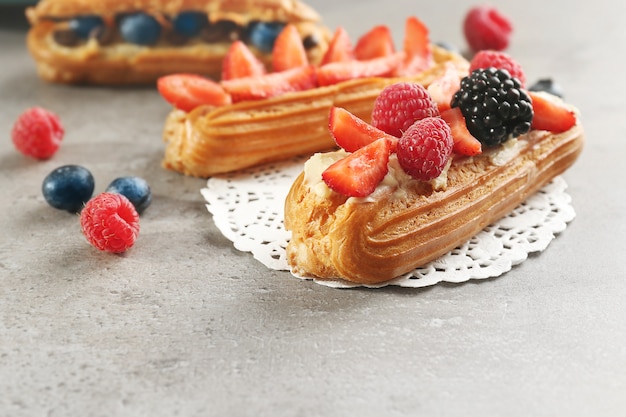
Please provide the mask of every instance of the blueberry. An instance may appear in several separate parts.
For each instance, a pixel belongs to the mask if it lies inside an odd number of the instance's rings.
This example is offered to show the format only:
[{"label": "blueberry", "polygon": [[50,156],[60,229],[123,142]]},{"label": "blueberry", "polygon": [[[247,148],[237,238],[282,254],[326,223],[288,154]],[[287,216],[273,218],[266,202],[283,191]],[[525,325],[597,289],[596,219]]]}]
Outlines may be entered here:
[{"label": "blueberry", "polygon": [[158,41],[161,31],[161,26],[155,18],[145,13],[137,13],[121,16],[119,23],[119,29],[123,38],[128,42],[140,45],[152,45]]},{"label": "blueberry", "polygon": [[92,197],[95,185],[94,178],[89,170],[83,167],[75,165],[66,165],[57,168],[47,175],[44,180],[42,186],[42,192],[45,199],[52,207],[74,213],[79,212],[87,201]]},{"label": "blueberry", "polygon": [[559,97],[563,98],[563,91],[560,85],[555,82],[549,78],[544,78],[546,79],[541,79],[529,87],[529,90],[535,92],[546,92]]},{"label": "blueberry", "polygon": [[272,51],[275,41],[277,37],[284,27],[284,24],[279,22],[252,22],[249,27],[249,38],[252,45],[263,52],[268,53]]},{"label": "blueberry", "polygon": [[188,11],[189,12],[183,12],[177,15],[173,20],[173,27],[176,32],[187,37],[193,37],[199,34],[202,28],[206,26],[208,23],[207,15],[204,13]]},{"label": "blueberry", "polygon": [[87,39],[90,35],[94,29],[104,26],[104,22],[102,18],[98,16],[86,15],[73,18],[69,22],[69,27],[72,32],[78,37],[82,39]]},{"label": "blueberry", "polygon": [[151,190],[147,182],[143,178],[132,176],[118,177],[110,183],[105,192],[122,194],[134,205],[139,215],[151,204],[152,198]]},{"label": "blueberry", "polygon": [[455,53],[459,53],[459,49],[454,45],[451,43],[443,41],[441,41],[436,43],[437,46],[447,51]]}]

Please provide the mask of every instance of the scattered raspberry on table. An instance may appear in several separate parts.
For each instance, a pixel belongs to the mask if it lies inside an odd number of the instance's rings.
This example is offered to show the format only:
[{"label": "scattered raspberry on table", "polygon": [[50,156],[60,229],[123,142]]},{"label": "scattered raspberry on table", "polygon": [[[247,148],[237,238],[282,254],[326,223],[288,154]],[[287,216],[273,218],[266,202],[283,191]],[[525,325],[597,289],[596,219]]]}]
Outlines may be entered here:
[{"label": "scattered raspberry on table", "polygon": [[15,147],[18,151],[27,156],[42,160],[51,158],[57,152],[64,135],[64,129],[57,115],[41,107],[32,107],[23,112],[16,121],[11,132],[11,137]]},{"label": "scattered raspberry on table", "polygon": [[500,51],[504,50],[508,47],[513,28],[510,20],[498,10],[494,7],[481,5],[471,8],[466,15],[463,25],[463,29],[465,36],[470,48],[475,52],[482,50],[493,50]]},{"label": "scattered raspberry on table", "polygon": [[80,222],[82,230],[89,243],[100,250],[115,253],[120,253],[124,252],[134,245],[139,232],[139,216],[133,204],[122,194],[103,192],[87,202],[80,215]]}]

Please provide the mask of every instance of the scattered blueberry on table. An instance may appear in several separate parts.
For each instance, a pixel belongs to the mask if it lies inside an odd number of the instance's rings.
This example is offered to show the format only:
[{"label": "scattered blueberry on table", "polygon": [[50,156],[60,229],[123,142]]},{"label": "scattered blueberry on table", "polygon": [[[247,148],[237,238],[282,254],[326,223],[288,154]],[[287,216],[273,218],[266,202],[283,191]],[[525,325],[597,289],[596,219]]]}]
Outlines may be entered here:
[{"label": "scattered blueberry on table", "polygon": [[529,87],[529,91],[540,92],[546,92],[559,97],[563,98],[563,92],[562,87],[550,78],[544,78],[539,80]]},{"label": "scattered blueberry on table", "polygon": [[134,176],[125,176],[117,178],[110,183],[106,190],[106,192],[124,195],[135,207],[136,211],[140,214],[152,203],[152,194],[149,185],[145,179]]},{"label": "scattered blueberry on table", "polygon": [[46,176],[42,184],[42,192],[45,199],[52,207],[74,213],[80,212],[86,202],[92,197],[95,185],[94,177],[89,170],[81,166],[75,165],[65,165],[55,169]]}]

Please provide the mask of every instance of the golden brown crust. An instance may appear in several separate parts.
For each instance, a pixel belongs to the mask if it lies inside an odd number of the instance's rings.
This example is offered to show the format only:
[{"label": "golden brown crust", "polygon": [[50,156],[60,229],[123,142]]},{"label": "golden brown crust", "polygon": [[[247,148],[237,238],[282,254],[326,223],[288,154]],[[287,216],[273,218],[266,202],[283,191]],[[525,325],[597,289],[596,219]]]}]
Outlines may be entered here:
[{"label": "golden brown crust", "polygon": [[413,77],[401,78],[372,78],[352,80],[335,85],[286,95],[273,99],[241,103],[219,108],[201,107],[189,113],[174,110],[166,121],[164,131],[166,146],[164,166],[190,176],[204,177],[241,169],[264,163],[277,161],[298,155],[302,155],[333,148],[335,144],[327,129],[329,111],[332,106],[343,107],[364,120],[369,120],[374,100],[386,86],[401,80],[409,80],[427,85],[440,75],[448,65],[454,65],[461,75],[467,73],[468,63],[462,57],[435,47],[434,52],[435,65],[428,70]]},{"label": "golden brown crust", "polygon": [[456,158],[448,171],[448,185],[445,191],[435,191],[420,181],[412,181],[405,193],[388,193],[372,202],[357,203],[333,192],[328,199],[317,194],[304,183],[304,176],[300,175],[294,183],[285,201],[285,228],[292,231],[292,237],[287,247],[287,258],[295,273],[325,279],[342,279],[365,284],[376,284],[395,278],[439,257],[468,240],[485,227],[508,213],[551,180],[573,164],[583,148],[583,129],[579,124],[563,134],[553,134],[543,131],[533,131],[522,141],[518,156],[503,165],[494,164],[488,152],[473,158]]},{"label": "golden brown crust", "polygon": [[296,0],[223,0],[219,1],[203,0],[42,0],[35,6],[27,9],[27,17],[33,26],[44,18],[69,18],[77,15],[94,14],[104,16],[111,16],[118,13],[140,11],[173,15],[185,10],[206,11],[214,20],[218,20],[225,16],[234,17],[238,23],[244,24],[251,20],[278,21],[295,23],[307,21],[314,22],[320,20],[317,12],[308,6]]},{"label": "golden brown crust", "polygon": [[[79,84],[85,83],[114,85],[127,84],[152,84],[161,76],[173,73],[195,73],[218,79],[221,74],[222,63],[231,42],[208,43],[197,40],[181,45],[172,45],[162,40],[152,46],[145,46],[129,44],[118,38],[109,45],[100,45],[93,39],[77,46],[63,46],[54,41],[53,31],[64,28],[64,23],[57,20],[83,14],[94,14],[102,16],[107,21],[112,22],[114,14],[139,10],[157,15],[172,16],[183,10],[206,11],[213,22],[224,19],[232,20],[241,25],[245,25],[252,20],[292,22],[304,39],[310,36],[319,42],[316,46],[306,51],[311,63],[318,63],[326,50],[331,35],[329,30],[317,22],[320,18],[315,11],[295,0],[276,0],[252,1],[234,0],[218,1],[196,0],[129,0],[125,1],[111,0],[43,0],[38,5],[27,10],[27,15],[32,26],[27,36],[27,46],[36,63],[38,73],[42,79],[53,82]],[[271,68],[271,55],[250,46],[254,54]]]}]

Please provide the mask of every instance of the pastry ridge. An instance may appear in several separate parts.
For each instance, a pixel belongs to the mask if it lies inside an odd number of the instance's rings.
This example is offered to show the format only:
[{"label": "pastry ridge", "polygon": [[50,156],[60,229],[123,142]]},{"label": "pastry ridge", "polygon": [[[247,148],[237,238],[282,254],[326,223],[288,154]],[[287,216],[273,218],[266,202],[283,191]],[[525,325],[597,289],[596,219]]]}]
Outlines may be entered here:
[{"label": "pastry ridge", "polygon": [[295,180],[285,200],[285,228],[293,234],[286,248],[287,259],[295,274],[323,279],[342,279],[363,284],[378,284],[395,278],[439,257],[470,239],[485,227],[509,213],[523,201],[573,164],[582,150],[584,142],[583,127],[579,124],[566,132],[556,135],[545,131],[534,131],[517,140],[522,144],[514,158],[502,165],[493,163],[491,158],[495,149],[474,157],[456,156],[447,172],[448,180],[445,190],[435,192],[428,183],[413,181],[407,183],[406,188],[384,194],[372,200],[358,202],[336,193],[321,197],[307,185],[303,173]]}]

